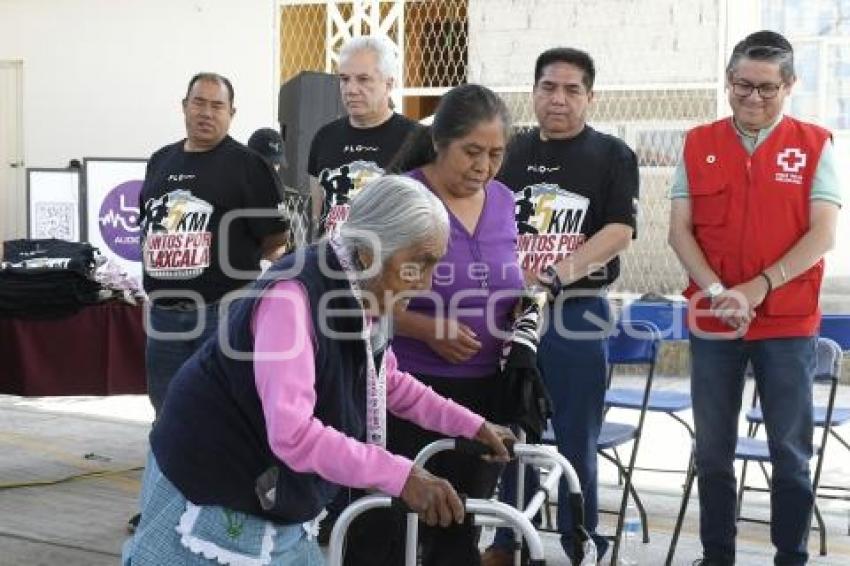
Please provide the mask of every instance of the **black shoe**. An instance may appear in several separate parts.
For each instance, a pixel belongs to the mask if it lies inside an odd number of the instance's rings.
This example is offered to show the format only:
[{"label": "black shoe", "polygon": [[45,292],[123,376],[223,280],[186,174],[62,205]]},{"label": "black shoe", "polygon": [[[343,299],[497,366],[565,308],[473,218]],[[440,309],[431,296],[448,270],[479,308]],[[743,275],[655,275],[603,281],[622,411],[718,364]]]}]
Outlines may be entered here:
[{"label": "black shoe", "polygon": [[322,519],[319,524],[319,531],[317,537],[317,543],[323,547],[328,545],[331,537],[332,531],[336,521],[337,517],[329,514]]},{"label": "black shoe", "polygon": [[139,524],[141,516],[140,513],[137,513],[128,520],[127,525],[127,530],[129,534],[134,534]]}]

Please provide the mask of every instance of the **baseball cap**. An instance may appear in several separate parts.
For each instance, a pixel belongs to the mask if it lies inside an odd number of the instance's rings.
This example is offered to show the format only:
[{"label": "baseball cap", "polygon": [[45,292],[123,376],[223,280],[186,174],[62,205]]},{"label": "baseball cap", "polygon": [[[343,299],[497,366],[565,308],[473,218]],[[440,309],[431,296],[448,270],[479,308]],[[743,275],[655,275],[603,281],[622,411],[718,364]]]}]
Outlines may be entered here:
[{"label": "baseball cap", "polygon": [[280,134],[277,130],[270,128],[260,128],[251,135],[247,143],[247,146],[260,154],[273,164],[277,164],[283,167],[287,166],[284,154],[284,147],[283,140]]}]

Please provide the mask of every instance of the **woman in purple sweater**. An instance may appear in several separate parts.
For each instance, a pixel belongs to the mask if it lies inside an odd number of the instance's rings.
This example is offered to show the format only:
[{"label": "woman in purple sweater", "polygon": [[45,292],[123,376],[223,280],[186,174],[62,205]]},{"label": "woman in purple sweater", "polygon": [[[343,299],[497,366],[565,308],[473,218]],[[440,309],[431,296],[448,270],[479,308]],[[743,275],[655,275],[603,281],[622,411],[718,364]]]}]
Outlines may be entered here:
[{"label": "woman in purple sweater", "polygon": [[[433,272],[431,293],[411,300],[406,311],[396,311],[394,345],[400,367],[440,394],[498,423],[498,407],[501,401],[498,363],[502,345],[511,329],[512,313],[524,283],[517,259],[513,193],[494,178],[501,165],[510,128],[508,109],[497,95],[483,86],[471,84],[454,88],[441,98],[432,127],[410,137],[397,155],[394,171],[406,171],[436,194],[449,211],[450,234],[446,253]],[[421,534],[424,566],[478,565],[477,535],[470,521],[447,528],[424,528]],[[435,458],[430,468],[449,480],[458,491],[472,497],[491,497],[500,468],[469,456],[445,453]],[[409,456],[440,436],[397,418],[388,422],[388,448]]]}]

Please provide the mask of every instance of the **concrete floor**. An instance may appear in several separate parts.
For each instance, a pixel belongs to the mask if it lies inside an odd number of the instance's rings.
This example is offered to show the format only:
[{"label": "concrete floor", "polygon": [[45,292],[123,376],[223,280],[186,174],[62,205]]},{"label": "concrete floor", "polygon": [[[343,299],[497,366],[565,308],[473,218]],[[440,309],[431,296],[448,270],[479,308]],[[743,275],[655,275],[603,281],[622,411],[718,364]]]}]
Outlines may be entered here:
[{"label": "concrete floor", "polygon": [[[35,566],[39,565],[94,566],[117,564],[127,519],[134,513],[146,448],[146,438],[152,413],[145,397],[121,396],[102,398],[47,398],[27,399],[0,395],[0,566]],[[681,495],[682,474],[644,472],[636,474],[635,482],[648,510],[651,542],[641,548],[640,564],[663,564]],[[687,461],[689,444],[683,428],[664,416],[649,416],[637,465],[656,468],[682,468]],[[850,537],[848,533],[850,501],[822,501],[821,508],[827,523],[829,555],[818,557],[816,535],[811,540],[812,565],[850,565]],[[740,524],[738,564],[761,565],[773,563],[768,527],[762,525]],[[699,554],[697,506],[695,497],[691,503],[674,564],[690,564]],[[850,486],[850,456],[836,443],[831,444],[822,482]],[[600,463],[602,506],[612,508],[620,499],[612,466]],[[548,564],[567,565],[555,535],[543,534]],[[744,509],[751,514],[768,516],[768,497],[748,494]],[[661,379],[659,387],[687,387],[682,381]],[[613,517],[603,516],[602,532],[613,530]],[[850,406],[850,391],[843,389],[839,402]],[[614,420],[628,421],[632,415],[612,413]],[[85,474],[90,475],[65,481],[56,480]]]}]

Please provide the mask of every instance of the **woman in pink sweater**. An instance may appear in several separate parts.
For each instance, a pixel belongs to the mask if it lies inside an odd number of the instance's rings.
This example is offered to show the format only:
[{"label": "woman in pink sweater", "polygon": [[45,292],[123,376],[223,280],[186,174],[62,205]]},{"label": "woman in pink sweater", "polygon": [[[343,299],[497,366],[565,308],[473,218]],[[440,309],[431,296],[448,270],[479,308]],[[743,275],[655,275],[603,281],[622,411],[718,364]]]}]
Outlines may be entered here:
[{"label": "woman in pink sweater", "polygon": [[503,442],[512,434],[442,396],[400,370],[385,335],[383,317],[414,294],[429,289],[433,267],[445,251],[449,225],[446,210],[435,196],[412,178],[388,176],[369,184],[351,202],[350,215],[339,234],[279,260],[257,283],[223,301],[219,332],[184,365],[173,380],[151,435],[151,451],[141,493],[142,517],[134,538],[125,545],[124,562],[136,566],[171,564],[292,565],[322,564],[321,555],[308,527],[341,486],[378,490],[400,498],[430,526],[463,521],[463,506],[451,484],[385,449],[386,411],[443,434],[476,439],[492,447],[495,460],[508,460]]}]

